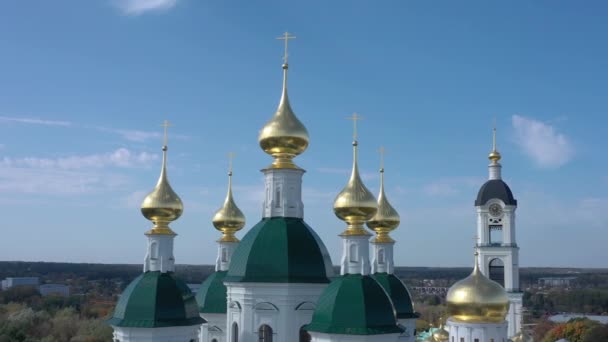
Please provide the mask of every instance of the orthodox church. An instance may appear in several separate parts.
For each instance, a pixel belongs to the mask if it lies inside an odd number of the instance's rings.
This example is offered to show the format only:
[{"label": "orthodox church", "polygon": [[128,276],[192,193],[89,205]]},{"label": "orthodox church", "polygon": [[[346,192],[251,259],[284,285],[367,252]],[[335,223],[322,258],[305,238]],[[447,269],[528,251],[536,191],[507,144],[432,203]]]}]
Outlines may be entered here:
[{"label": "orthodox church", "polygon": [[[415,321],[419,316],[414,310],[409,290],[394,273],[393,249],[396,242],[389,234],[400,225],[400,217],[388,200],[385,190],[384,167],[380,167],[380,189],[377,199],[363,183],[358,170],[358,139],[356,129],[358,116],[354,113],[353,157],[351,175],[342,191],[337,194],[333,207],[334,213],[346,225],[339,237],[343,242],[339,276],[335,275],[332,261],[326,247],[313,228],[305,222],[302,198],[302,183],[305,170],[295,164],[294,159],[308,148],[309,140],[308,131],[292,110],[288,95],[287,41],[293,37],[287,33],[279,39],[285,40],[282,95],[276,112],[260,131],[258,142],[261,149],[273,158],[272,163],[263,169],[265,190],[262,218],[239,240],[236,235],[247,223],[232,193],[232,166],[228,174],[228,187],[225,201],[212,220],[213,225],[221,234],[217,243],[215,270],[203,283],[195,296],[174,273],[173,243],[176,234],[168,225],[182,215],[184,205],[169,184],[166,167],[167,161],[166,125],[160,178],[152,192],[145,197],[141,207],[142,214],[154,224],[145,234],[148,242],[142,274],[130,283],[121,295],[109,324],[114,328],[114,342],[162,341],[167,342],[273,342],[311,341],[320,342],[357,341],[416,341]],[[515,242],[514,227],[516,202],[508,186],[501,179],[500,155],[495,146],[490,156],[490,179],[482,186],[475,203],[478,215],[478,237],[473,274],[452,286],[447,297],[449,317],[445,326],[424,337],[429,341],[474,342],[505,342],[519,331],[518,314],[522,308],[518,282],[518,248]]]}]

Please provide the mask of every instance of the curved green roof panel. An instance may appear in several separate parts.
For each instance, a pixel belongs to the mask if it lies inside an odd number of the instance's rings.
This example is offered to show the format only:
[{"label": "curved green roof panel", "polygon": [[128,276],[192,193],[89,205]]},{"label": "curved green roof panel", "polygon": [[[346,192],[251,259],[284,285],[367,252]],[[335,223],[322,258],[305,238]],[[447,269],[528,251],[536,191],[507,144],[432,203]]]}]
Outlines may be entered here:
[{"label": "curved green roof panel", "polygon": [[398,319],[416,318],[420,317],[418,313],[414,312],[413,305],[409,291],[403,282],[393,274],[381,273],[378,273],[371,275],[384,289],[391,299],[395,309],[396,313]]},{"label": "curved green roof panel", "polygon": [[200,313],[216,313],[223,314],[227,312],[227,290],[223,282],[228,271],[217,271],[210,275],[201,285],[196,295],[196,299]]},{"label": "curved green roof panel", "polygon": [[247,233],[239,244],[232,257],[228,272],[224,280],[226,282],[257,282],[280,283],[330,283],[329,277],[333,276],[333,269],[329,255],[325,246],[314,230],[299,218],[275,217],[271,218],[264,218]]},{"label": "curved green roof panel", "polygon": [[129,284],[120,297],[113,314],[112,318],[106,322],[112,326],[125,327],[150,328],[178,326],[189,326],[201,324],[205,322],[199,315],[196,301],[192,293],[186,284],[171,273],[162,273],[158,271],[150,271],[142,274]]},{"label": "curved green roof panel", "polygon": [[305,330],[331,334],[358,335],[371,335],[401,333],[401,329],[397,324],[394,308],[390,299],[380,284],[370,276],[356,275],[344,275],[333,280],[321,295],[318,301],[311,323],[306,326]]}]

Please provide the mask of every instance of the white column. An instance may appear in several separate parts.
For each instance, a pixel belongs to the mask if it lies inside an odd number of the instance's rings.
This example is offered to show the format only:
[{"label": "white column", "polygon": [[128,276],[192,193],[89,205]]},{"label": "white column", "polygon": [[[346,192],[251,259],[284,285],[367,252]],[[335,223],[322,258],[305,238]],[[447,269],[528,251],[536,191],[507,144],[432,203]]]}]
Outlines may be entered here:
[{"label": "white column", "polygon": [[372,273],[385,273],[392,274],[394,269],[393,250],[394,242],[382,243],[372,242]]},{"label": "white column", "polygon": [[227,271],[231,260],[231,258],[238,245],[238,242],[229,242],[220,241],[218,244],[218,252],[215,269],[217,271]]},{"label": "white column", "polygon": [[171,234],[146,234],[148,241],[147,251],[144,262],[144,272],[151,271],[169,272],[173,272],[175,268],[175,261],[173,253],[173,240],[176,235]]},{"label": "white column", "polygon": [[342,235],[343,243],[343,251],[341,263],[341,275],[350,274],[370,275],[369,248],[369,235]]},{"label": "white column", "polygon": [[305,171],[301,169],[281,169],[270,168],[262,170],[265,176],[265,197],[263,207],[263,218],[274,217],[288,217],[303,218],[303,212],[304,206],[302,200],[302,177]]}]

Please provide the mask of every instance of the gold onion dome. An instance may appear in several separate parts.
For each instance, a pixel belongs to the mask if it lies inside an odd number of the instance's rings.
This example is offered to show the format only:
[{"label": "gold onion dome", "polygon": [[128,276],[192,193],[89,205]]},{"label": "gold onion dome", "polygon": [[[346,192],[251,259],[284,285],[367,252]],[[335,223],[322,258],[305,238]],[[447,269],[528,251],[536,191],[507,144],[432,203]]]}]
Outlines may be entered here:
[{"label": "gold onion dome", "polygon": [[287,75],[288,65],[286,62],[283,66],[283,86],[281,99],[277,110],[274,115],[264,126],[261,130],[258,139],[260,146],[264,151],[275,158],[271,168],[298,168],[292,161],[294,157],[304,152],[308,146],[309,142],[309,136],[306,128],[295,115],[290,105],[287,89]]},{"label": "gold onion dome", "polygon": [[162,149],[163,153],[161,172],[159,179],[155,187],[144,199],[141,205],[141,210],[144,217],[154,223],[154,227],[145,234],[156,234],[175,235],[168,224],[180,217],[183,211],[183,204],[180,198],[171,187],[167,177],[166,165],[167,157],[167,146],[165,137],[165,144]]},{"label": "gold onion dome", "polygon": [[508,312],[509,306],[509,301],[506,292],[502,286],[486,277],[480,272],[477,260],[477,253],[475,253],[475,265],[472,273],[466,278],[455,283],[449,290],[447,296],[447,311],[452,320],[459,322],[484,323],[499,323],[504,321]]},{"label": "gold onion dome", "polygon": [[494,128],[493,131],[493,148],[491,152],[489,153],[488,158],[493,164],[498,163],[498,162],[501,158],[501,154],[497,151],[496,142],[496,128]]},{"label": "gold onion dome", "polygon": [[[351,175],[347,184],[337,196],[334,202],[333,208],[336,216],[348,224],[347,228],[341,235],[371,235],[364,229],[363,224],[370,219],[376,214],[378,207],[374,195],[366,188],[361,179],[358,168],[358,162],[357,149],[358,143],[355,139],[353,142],[353,163]],[[354,121],[357,118],[355,114]]]},{"label": "gold onion dome", "polygon": [[448,342],[449,340],[449,332],[446,330],[445,329],[443,325],[442,326],[434,331],[432,335],[435,342]]},{"label": "gold onion dome", "polygon": [[384,187],[384,169],[383,166],[380,170],[380,190],[377,203],[378,210],[374,216],[367,222],[367,226],[371,229],[376,232],[377,235],[373,242],[380,243],[390,243],[395,241],[389,236],[389,233],[397,228],[400,223],[400,217],[398,213],[390,203],[386,197]]},{"label": "gold onion dome", "polygon": [[219,241],[220,242],[238,242],[239,240],[235,235],[235,233],[243,228],[245,224],[245,216],[235,203],[232,194],[232,170],[229,171],[228,191],[222,207],[216,211],[212,221],[215,228],[223,234]]}]

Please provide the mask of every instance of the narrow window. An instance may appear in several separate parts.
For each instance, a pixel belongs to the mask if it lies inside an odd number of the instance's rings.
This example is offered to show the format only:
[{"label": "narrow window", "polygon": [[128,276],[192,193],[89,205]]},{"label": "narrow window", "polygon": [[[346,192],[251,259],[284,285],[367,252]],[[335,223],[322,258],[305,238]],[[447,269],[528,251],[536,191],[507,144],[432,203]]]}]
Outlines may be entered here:
[{"label": "narrow window", "polygon": [[479,342],[479,339],[475,338],[477,339],[474,339],[474,342]]},{"label": "narrow window", "polygon": [[261,326],[260,327],[258,333],[259,338],[259,342],[272,342],[273,338],[273,332],[271,327],[265,324]]},{"label": "narrow window", "polygon": [[460,340],[460,342],[465,342],[464,337],[461,337]]},{"label": "narrow window", "polygon": [[385,251],[384,249],[380,249],[378,253],[378,260],[379,264],[384,264],[385,262]]},{"label": "narrow window", "polygon": [[304,329],[304,327],[303,325],[300,329],[299,340],[301,342],[309,342],[311,341],[311,337],[309,333]]},{"label": "narrow window", "polygon": [[235,321],[232,326],[232,342],[238,342],[238,336],[239,332],[238,325]]},{"label": "narrow window", "polygon": [[212,341],[210,342],[218,342],[218,340],[216,339],[212,339]]},{"label": "narrow window", "polygon": [[222,248],[221,251],[221,261],[223,262],[227,262],[227,252],[226,248]]},{"label": "narrow window", "polygon": [[494,339],[492,338],[491,337],[490,342],[494,342]]},{"label": "narrow window", "polygon": [[277,187],[276,193],[275,196],[275,206],[276,208],[280,208],[281,206],[281,191],[280,187]]},{"label": "narrow window", "polygon": [[155,241],[154,240],[151,244],[151,258],[153,259],[157,259],[158,257],[158,243]]},{"label": "narrow window", "polygon": [[350,252],[349,250],[350,257],[350,261],[352,262],[356,262],[358,261],[357,254],[357,245],[353,243],[353,244],[350,245]]}]

